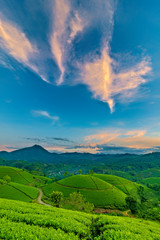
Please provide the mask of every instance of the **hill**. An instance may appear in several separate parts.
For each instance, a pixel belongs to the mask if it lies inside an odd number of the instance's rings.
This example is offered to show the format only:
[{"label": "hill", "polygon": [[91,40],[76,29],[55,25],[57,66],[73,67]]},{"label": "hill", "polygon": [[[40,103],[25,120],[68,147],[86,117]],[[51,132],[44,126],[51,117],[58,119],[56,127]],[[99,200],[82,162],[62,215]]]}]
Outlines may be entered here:
[{"label": "hill", "polygon": [[77,176],[72,176],[61,180],[51,184],[49,184],[43,187],[44,194],[47,196],[53,191],[59,191],[63,192],[64,196],[68,197],[70,193],[78,191],[90,202],[94,204],[97,207],[113,207],[119,208],[124,207],[126,203],[125,204],[126,193],[116,187],[116,186],[97,177],[88,175],[75,175]]},{"label": "hill", "polygon": [[114,239],[118,240],[125,239],[135,240],[144,239],[150,239],[155,240],[160,239],[160,235],[159,230],[160,224],[153,222],[140,219],[136,219],[124,217],[117,217],[101,215],[98,216],[79,212],[49,207],[31,203],[24,203],[15,201],[7,200],[0,199],[0,224],[1,228],[0,233],[0,239],[14,239],[21,240],[19,239],[30,240],[37,239],[41,240],[45,239],[48,240],[52,240],[56,239],[61,240],[72,240],[87,239],[85,240],[93,239],[91,240],[101,239],[105,240]]},{"label": "hill", "polygon": [[137,198],[140,196],[138,196],[138,192],[137,190],[139,185],[133,182],[123,178],[117,176],[105,174],[94,174],[94,176],[103,180],[108,183],[109,183],[113,185],[117,188],[121,190],[123,192],[128,195],[131,195]]},{"label": "hill", "polygon": [[22,184],[28,184],[32,182],[34,180],[33,175],[32,175],[29,173],[21,169],[11,167],[1,166],[0,167],[0,179],[3,179],[7,174],[10,177],[12,182],[14,182]]},{"label": "hill", "polygon": [[10,199],[22,201],[27,202],[32,202],[32,200],[37,198],[39,192],[38,189],[30,186],[27,186],[25,185],[12,182],[8,183],[4,183],[0,182],[0,198]]},{"label": "hill", "polygon": [[149,177],[151,178],[147,178],[142,181],[140,181],[144,184],[160,184],[160,177]]}]

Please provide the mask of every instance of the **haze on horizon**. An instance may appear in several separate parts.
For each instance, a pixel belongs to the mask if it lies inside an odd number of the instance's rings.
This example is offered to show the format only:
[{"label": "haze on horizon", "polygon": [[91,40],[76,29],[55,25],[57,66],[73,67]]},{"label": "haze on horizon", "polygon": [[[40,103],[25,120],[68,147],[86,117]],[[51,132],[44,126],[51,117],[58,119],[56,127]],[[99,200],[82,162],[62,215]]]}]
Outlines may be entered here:
[{"label": "haze on horizon", "polygon": [[42,146],[50,151],[61,152],[121,153],[146,153],[154,151],[160,151],[160,63],[159,59],[160,51],[160,2],[156,0],[151,1],[147,0],[136,1],[118,0],[80,0],[50,0],[46,2],[41,0],[36,1],[28,0],[21,1],[15,0],[1,0],[0,15],[0,151],[5,150],[9,151],[37,144]]}]

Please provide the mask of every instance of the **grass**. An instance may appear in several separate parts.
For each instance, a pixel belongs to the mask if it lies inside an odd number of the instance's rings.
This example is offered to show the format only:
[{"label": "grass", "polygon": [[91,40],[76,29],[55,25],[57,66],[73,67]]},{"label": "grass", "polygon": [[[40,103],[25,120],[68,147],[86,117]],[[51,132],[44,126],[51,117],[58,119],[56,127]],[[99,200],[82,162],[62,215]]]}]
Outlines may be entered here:
[{"label": "grass", "polygon": [[30,202],[31,200],[31,198],[30,197],[26,195],[22,192],[14,188],[10,185],[6,184],[2,185],[0,185],[0,198],[4,198],[9,199],[18,200],[26,202]]},{"label": "grass", "polygon": [[112,188],[112,185],[103,181],[104,180],[99,179],[89,175],[75,175],[77,176],[72,176],[58,181],[59,184],[66,186],[77,188],[96,189],[108,189]]},{"label": "grass", "polygon": [[143,184],[160,184],[160,177],[152,177],[144,179],[141,181]]},{"label": "grass", "polygon": [[125,217],[112,216],[102,215],[94,215],[90,214],[51,207],[44,206],[33,203],[26,203],[8,200],[0,199],[0,239],[11,239],[22,240],[20,239],[29,240],[37,239],[44,240],[52,240],[56,239],[61,240],[77,240],[81,239],[88,240],[114,240],[138,240],[142,239],[147,240],[156,240],[160,239],[160,231],[159,233],[160,224],[158,223],[142,220],[144,219],[136,219]]},{"label": "grass", "polygon": [[9,184],[9,185],[17,189],[27,195],[31,198],[33,199],[37,198],[38,194],[39,194],[39,190],[37,188],[29,186],[16,183],[12,182],[10,183]]},{"label": "grass", "polygon": [[117,176],[105,174],[94,174],[94,176],[103,180],[108,183],[112,184],[113,185],[117,188],[123,192],[128,195],[131,195],[137,198],[138,198],[138,196],[137,189],[139,185],[128,180]]},{"label": "grass", "polygon": [[45,195],[48,196],[53,191],[58,191],[63,192],[64,196],[67,197],[72,193],[77,191],[81,193],[86,199],[88,201],[93,204],[97,207],[103,207],[120,208],[124,207],[126,203],[125,202],[126,194],[122,191],[109,183],[106,182],[94,176],[86,175],[75,175],[77,176],[72,176],[59,181],[45,186],[42,188]]},{"label": "grass", "polygon": [[0,179],[4,179],[2,178],[6,175],[10,176],[12,182],[16,182],[22,184],[26,184],[26,185],[30,183],[34,180],[32,175],[29,173],[20,169],[11,167],[1,167],[0,165]]}]

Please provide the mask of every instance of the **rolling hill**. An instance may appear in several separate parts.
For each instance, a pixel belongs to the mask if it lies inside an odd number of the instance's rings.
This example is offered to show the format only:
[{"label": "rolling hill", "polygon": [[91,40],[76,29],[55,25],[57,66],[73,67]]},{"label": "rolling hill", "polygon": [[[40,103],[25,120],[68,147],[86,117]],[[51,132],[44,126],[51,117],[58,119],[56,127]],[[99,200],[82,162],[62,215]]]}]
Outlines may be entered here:
[{"label": "rolling hill", "polygon": [[[3,198],[17,200],[28,202],[31,202],[32,200],[37,198],[39,191],[37,188],[29,186],[28,185],[32,183],[34,179],[32,175],[29,173],[20,169],[15,168],[11,167],[0,167],[0,198]],[[7,176],[8,177],[9,176],[10,177],[10,181],[9,182],[5,181],[5,177]]]},{"label": "rolling hill", "polygon": [[138,194],[137,189],[139,185],[133,182],[123,178],[117,176],[105,174],[94,174],[94,176],[98,178],[103,180],[104,181],[113,185],[120,190],[126,194],[129,195],[133,196],[137,198],[139,197]]},{"label": "rolling hill", "polygon": [[[101,179],[95,175],[94,176],[86,175],[75,175],[77,176],[72,176],[51,184],[49,184],[43,187],[44,194],[47,196],[53,191],[59,191],[63,192],[64,196],[68,197],[70,193],[78,191],[90,202],[94,204],[97,207],[113,207],[120,208],[126,205],[125,200],[125,199],[127,195],[127,192],[123,191],[115,185],[112,183],[108,181],[108,182]],[[115,180],[118,185],[117,179],[115,179]],[[119,187],[121,183],[122,184],[123,183],[119,182]],[[124,188],[124,185],[122,185],[122,188]],[[111,177],[114,179],[114,176]]]},{"label": "rolling hill", "polygon": [[0,179],[3,179],[4,177],[4,176],[8,175],[11,179],[12,182],[16,182],[21,184],[25,184],[27,185],[33,181],[34,180],[33,175],[27,172],[22,170],[23,169],[14,168],[12,167],[0,166]]}]

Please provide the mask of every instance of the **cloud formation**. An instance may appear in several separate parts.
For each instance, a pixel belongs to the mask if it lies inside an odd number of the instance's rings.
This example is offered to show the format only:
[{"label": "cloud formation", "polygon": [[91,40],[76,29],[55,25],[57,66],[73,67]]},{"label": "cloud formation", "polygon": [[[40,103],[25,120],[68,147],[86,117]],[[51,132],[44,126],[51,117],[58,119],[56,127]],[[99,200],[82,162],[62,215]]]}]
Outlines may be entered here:
[{"label": "cloud formation", "polygon": [[33,110],[32,113],[32,114],[37,117],[41,116],[39,117],[44,117],[52,120],[52,124],[55,124],[58,120],[59,122],[59,117],[58,116],[54,116],[50,115],[51,114],[46,111],[42,110]]},{"label": "cloud formation", "polygon": [[[150,58],[144,57],[132,64],[127,63],[127,65],[122,67],[120,62],[116,61],[114,54],[110,48],[114,23],[115,0],[101,0],[83,1],[59,0],[50,1],[52,5],[50,11],[48,10],[46,18],[49,22],[49,32],[44,33],[49,37],[47,45],[45,41],[45,47],[34,38],[34,43],[29,38],[26,29],[22,30],[20,24],[16,24],[7,20],[0,14],[0,47],[9,55],[41,77],[41,79],[48,83],[53,83],[58,85],[71,83],[71,85],[82,84],[86,85],[91,92],[94,98],[99,100],[108,104],[112,113],[116,102],[129,102],[133,100],[137,97],[137,93],[141,85],[145,84],[147,80],[147,76],[151,71]],[[7,66],[4,60],[0,56],[0,62],[3,66]]]},{"label": "cloud formation", "polygon": [[[39,64],[38,65],[37,60],[39,57],[39,51],[37,48],[36,44],[33,44],[26,36],[26,35],[20,28],[17,24],[8,21],[3,19],[2,15],[0,13],[0,48],[20,63],[32,70],[34,72],[41,77],[41,79],[47,82],[49,82],[48,81],[41,72]],[[5,67],[7,67],[13,70],[9,62],[7,62],[6,61],[7,58],[3,56],[4,57],[0,59],[0,63]]]},{"label": "cloud formation", "polygon": [[25,63],[27,65],[29,64],[29,60],[31,56],[37,52],[36,48],[31,43],[27,38],[23,32],[11,23],[3,21],[4,20],[0,19],[0,46],[6,49],[7,52],[14,57],[17,61]]},{"label": "cloud formation", "polygon": [[74,9],[71,5],[71,1],[67,0],[55,0],[54,4],[54,8],[53,15],[54,16],[53,31],[51,35],[50,43],[53,56],[59,68],[60,72],[60,76],[58,80],[57,81],[57,85],[59,85],[63,83],[64,79],[66,60],[68,56],[69,45],[73,40],[77,34],[77,33],[82,31],[85,25],[79,15],[78,11],[74,10]]},{"label": "cloud formation", "polygon": [[93,94],[93,97],[109,104],[111,112],[113,112],[115,103],[116,96],[119,100],[123,100],[127,101],[135,96],[137,90],[140,85],[146,82],[144,76],[151,72],[150,62],[149,59],[145,58],[140,62],[136,64],[136,65],[126,69],[122,69],[118,73],[116,67],[117,63],[110,57],[109,52],[109,46],[102,48],[102,52],[100,57],[94,59],[90,62],[87,62],[81,66],[81,70],[82,82],[88,86],[90,90]]}]

